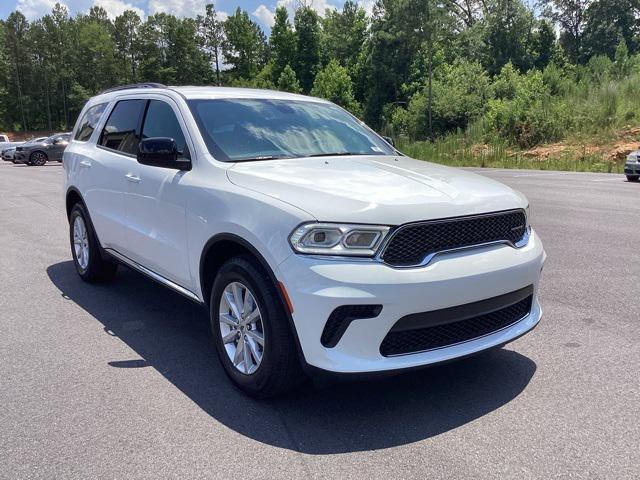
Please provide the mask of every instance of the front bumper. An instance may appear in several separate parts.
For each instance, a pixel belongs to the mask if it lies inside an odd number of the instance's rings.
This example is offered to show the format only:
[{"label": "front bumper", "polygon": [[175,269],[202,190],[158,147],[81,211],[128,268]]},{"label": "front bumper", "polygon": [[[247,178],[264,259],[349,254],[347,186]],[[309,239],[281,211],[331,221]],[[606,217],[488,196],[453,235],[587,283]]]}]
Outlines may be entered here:
[{"label": "front bumper", "polygon": [[28,156],[25,152],[16,152],[14,155],[14,160],[13,158],[14,163],[27,163],[29,157]]},{"label": "front bumper", "polygon": [[[279,273],[285,285],[294,309],[292,316],[305,361],[313,367],[336,373],[364,373],[406,369],[447,361],[507,343],[534,328],[543,314],[537,298],[539,278],[546,256],[539,238],[533,231],[528,244],[519,249],[504,245],[496,245],[438,255],[428,266],[405,269],[396,269],[377,262],[327,259],[293,254],[280,264]],[[534,290],[531,311],[525,318],[499,331],[461,343],[419,353],[385,357],[380,352],[381,343],[389,331],[398,320],[407,315],[476,302],[520,289],[533,284]],[[332,348],[324,347],[321,342],[322,333],[330,313],[341,305],[378,304],[384,306],[378,317],[353,320],[338,343]]]},{"label": "front bumper", "polygon": [[624,169],[624,173],[627,175],[640,175],[640,163],[626,163]]}]

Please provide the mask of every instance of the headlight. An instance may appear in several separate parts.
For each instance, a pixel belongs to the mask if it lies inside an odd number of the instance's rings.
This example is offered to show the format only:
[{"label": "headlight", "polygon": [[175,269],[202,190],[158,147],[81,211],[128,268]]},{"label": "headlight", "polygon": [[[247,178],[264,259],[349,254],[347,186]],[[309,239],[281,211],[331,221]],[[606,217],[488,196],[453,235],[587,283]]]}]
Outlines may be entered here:
[{"label": "headlight", "polygon": [[389,231],[390,227],[382,226],[323,223],[308,223],[299,226],[292,232],[289,238],[290,243],[294,250],[300,253],[322,255],[369,256],[374,255]]},{"label": "headlight", "polygon": [[526,226],[527,231],[530,227],[530,205],[528,204],[525,208]]}]

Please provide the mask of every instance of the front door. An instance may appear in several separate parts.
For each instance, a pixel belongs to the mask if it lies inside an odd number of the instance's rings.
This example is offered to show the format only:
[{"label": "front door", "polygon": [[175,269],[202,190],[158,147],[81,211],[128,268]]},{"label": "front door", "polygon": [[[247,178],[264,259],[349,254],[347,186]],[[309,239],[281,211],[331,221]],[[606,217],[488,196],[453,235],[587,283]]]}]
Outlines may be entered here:
[{"label": "front door", "polygon": [[[188,258],[186,230],[186,191],[185,180],[192,172],[146,165],[135,162],[131,165],[127,175],[128,185],[128,192],[125,196],[127,254],[131,259],[158,274],[188,289],[192,289]],[[175,140],[179,151],[184,158],[189,156],[183,125],[178,108],[170,99],[149,99],[142,125],[141,139],[159,137],[171,138]]]}]

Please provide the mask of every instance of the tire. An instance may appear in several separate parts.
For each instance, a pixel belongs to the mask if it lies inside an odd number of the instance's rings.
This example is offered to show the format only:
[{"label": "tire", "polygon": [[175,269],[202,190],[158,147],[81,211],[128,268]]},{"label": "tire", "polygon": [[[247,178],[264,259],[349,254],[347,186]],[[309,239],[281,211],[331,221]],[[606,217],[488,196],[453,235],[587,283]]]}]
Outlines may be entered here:
[{"label": "tire", "polygon": [[[253,256],[243,255],[229,260],[222,266],[217,275],[212,288],[210,307],[210,319],[215,346],[220,360],[226,373],[233,383],[248,395],[258,398],[266,398],[278,395],[297,387],[305,378],[297,355],[295,340],[282,302],[275,285],[260,263]],[[255,323],[236,330],[235,340],[223,342],[223,327],[228,339],[234,332],[228,321],[221,325],[221,311],[231,312],[230,304],[222,298],[225,290],[232,289],[234,284],[238,287],[242,298],[246,300],[247,292],[251,294],[259,311],[259,316]],[[239,348],[243,353],[247,352],[250,361],[242,360],[235,365],[232,358],[234,349],[237,354],[241,340],[240,333],[248,340],[243,344],[252,347],[247,349]],[[262,335],[263,343],[262,348],[255,337]],[[252,351],[262,357],[258,363]],[[245,287],[244,292],[238,286]],[[246,311],[252,311],[249,305]],[[227,319],[234,316],[227,314]]]},{"label": "tire", "polygon": [[48,159],[47,155],[43,152],[39,151],[36,151],[31,154],[29,158],[29,164],[35,166],[43,166],[47,163]]},{"label": "tire", "polygon": [[[96,283],[111,280],[114,276],[117,270],[117,263],[109,259],[107,259],[102,251],[98,240],[85,208],[81,203],[76,203],[73,207],[69,219],[70,231],[70,242],[73,261],[78,275],[85,281],[91,283]],[[81,243],[79,245],[75,244],[77,240]]]},{"label": "tire", "polygon": [[640,178],[640,176],[638,175],[626,175],[627,181],[632,182],[638,182]]}]

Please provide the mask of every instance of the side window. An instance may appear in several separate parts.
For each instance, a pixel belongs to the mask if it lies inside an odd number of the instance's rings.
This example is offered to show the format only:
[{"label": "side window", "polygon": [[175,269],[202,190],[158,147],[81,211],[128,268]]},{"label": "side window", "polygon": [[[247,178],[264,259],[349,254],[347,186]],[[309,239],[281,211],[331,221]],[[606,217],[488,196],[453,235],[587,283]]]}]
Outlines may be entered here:
[{"label": "side window", "polygon": [[140,137],[139,130],[139,121],[145,105],[146,100],[122,100],[116,104],[108,119],[102,132],[99,144],[104,147],[132,155],[136,155]]},{"label": "side window", "polygon": [[186,142],[181,127],[175,114],[170,105],[165,102],[157,100],[151,100],[147,110],[142,131],[142,139],[161,137],[171,138],[175,141],[180,157],[189,157],[186,147]]},{"label": "side window", "polygon": [[101,103],[103,104],[98,104],[91,107],[87,110],[82,119],[79,127],[75,135],[74,139],[80,141],[88,141],[96,127],[99,120],[107,105],[107,103]]}]

